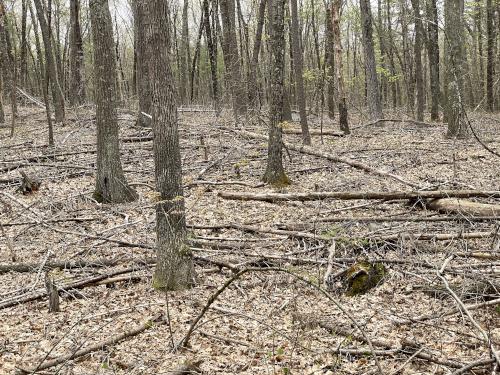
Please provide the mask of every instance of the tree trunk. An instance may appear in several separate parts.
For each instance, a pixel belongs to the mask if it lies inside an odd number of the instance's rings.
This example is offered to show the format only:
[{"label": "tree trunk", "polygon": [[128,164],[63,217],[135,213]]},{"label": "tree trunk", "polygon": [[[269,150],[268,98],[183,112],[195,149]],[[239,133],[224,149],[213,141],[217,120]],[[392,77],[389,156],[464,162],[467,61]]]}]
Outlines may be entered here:
[{"label": "tree trunk", "polygon": [[11,138],[14,134],[14,130],[17,113],[16,81],[15,75],[16,77],[15,63],[11,48],[10,36],[7,29],[6,9],[3,0],[0,0],[0,66],[3,71],[3,77],[5,77],[5,85],[9,92],[11,108]]},{"label": "tree trunk", "polygon": [[[2,76],[0,73],[0,124],[4,124],[5,122],[5,114],[3,104],[3,94],[4,96],[3,87]],[[0,61],[0,69],[1,67],[1,59]],[[1,69],[0,72],[1,74]]]},{"label": "tree trunk", "polygon": [[203,0],[203,14],[205,26],[205,29],[210,67],[212,90],[211,89],[213,103],[216,114],[219,114],[220,109],[219,98],[218,80],[217,73],[217,49],[216,45],[217,41],[212,33],[210,18],[209,4],[209,0]]},{"label": "tree trunk", "polygon": [[168,9],[168,3],[163,0],[146,0],[150,16],[148,20],[147,45],[152,57],[150,61],[150,74],[153,90],[153,119],[155,172],[160,203],[156,204],[157,262],[153,278],[153,285],[156,290],[174,290],[185,289],[192,285],[194,280],[194,270],[190,250],[186,242],[186,233],[185,210],[182,183],[182,171],[178,132],[178,123],[176,101],[176,92],[173,75],[170,65],[170,35],[167,21]]},{"label": "tree trunk", "polygon": [[89,4],[92,30],[92,36],[94,51],[94,66],[97,136],[97,164],[96,187],[94,195],[95,199],[101,202],[110,203],[130,202],[137,198],[136,192],[128,186],[121,166],[118,135],[119,131],[116,108],[117,103],[116,82],[116,59],[113,38],[112,20],[107,0],[90,0]]},{"label": "tree trunk", "polygon": [[446,59],[445,63],[446,69],[447,93],[446,116],[448,123],[448,129],[447,136],[463,138],[467,136],[467,129],[463,111],[464,77],[466,62],[464,47],[466,42],[464,36],[464,4],[463,0],[445,0],[444,10],[445,20],[445,35]]},{"label": "tree trunk", "polygon": [[439,120],[440,90],[440,70],[439,66],[440,64],[438,38],[438,20],[436,0],[426,0],[426,13],[428,21],[427,24],[427,47],[429,64],[431,97],[431,106],[430,110],[431,114],[431,120],[435,121]]},{"label": "tree trunk", "polygon": [[54,105],[56,122],[64,122],[65,116],[65,106],[63,93],[59,83],[56,63],[52,46],[51,34],[48,22],[46,18],[46,13],[42,4],[41,0],[34,0],[34,1],[42,35],[45,51],[46,65],[47,63],[50,75],[50,82],[53,101]]},{"label": "tree trunk", "polygon": [[220,8],[223,27],[223,44],[222,42],[224,61],[228,78],[228,85],[232,98],[232,104],[235,119],[238,121],[240,116],[245,116],[247,112],[246,100],[247,101],[244,87],[241,83],[241,76],[240,61],[236,36],[235,15],[235,0],[220,0]]},{"label": "tree trunk", "polygon": [[370,115],[371,120],[383,118],[382,107],[380,95],[379,86],[376,69],[376,65],[374,49],[372,23],[372,15],[369,0],[360,0],[360,4],[362,28],[362,34],[365,63],[365,68],[367,91],[367,98]]},{"label": "tree trunk", "polygon": [[83,80],[84,62],[83,44],[80,23],[80,0],[70,0],[70,21],[71,25],[70,34],[70,80],[69,101],[72,106],[84,104],[85,100],[85,85]]},{"label": "tree trunk", "polygon": [[307,121],[306,104],[303,79],[303,59],[300,39],[297,4],[297,0],[290,0],[291,6],[291,26],[292,42],[293,58],[295,74],[295,78],[297,101],[300,118],[300,123],[302,131],[302,139],[304,145],[311,145],[311,140]]},{"label": "tree trunk", "polygon": [[269,0],[268,17],[268,22],[270,30],[269,44],[270,64],[270,114],[267,167],[263,177],[263,181],[275,186],[284,186],[289,184],[290,182],[284,171],[282,160],[282,129],[281,125],[283,121],[284,87],[285,53],[284,20],[284,16],[285,0]]},{"label": "tree trunk", "polygon": [[27,38],[27,0],[22,0],[21,21],[21,45],[20,68],[20,83],[23,88],[27,88],[28,84],[28,66],[27,51],[28,47]]},{"label": "tree trunk", "polygon": [[416,116],[417,121],[424,121],[424,112],[425,98],[423,74],[422,60],[422,56],[421,54],[422,50],[423,38],[423,28],[421,16],[420,11],[420,7],[419,0],[411,0],[412,5],[414,13],[415,21],[415,36],[414,47],[415,69],[415,76],[417,93]]},{"label": "tree trunk", "polygon": [[188,15],[189,5],[189,0],[183,0],[182,21],[181,47],[180,60],[180,85],[179,90],[180,100],[180,104],[185,104],[188,97],[188,92],[193,92],[193,83],[191,80],[191,88],[192,89],[188,90],[189,62],[191,61],[190,56],[189,31]]},{"label": "tree trunk", "polygon": [[331,8],[332,22],[332,29],[335,46],[335,55],[336,65],[335,63],[338,87],[338,99],[340,128],[344,133],[349,134],[350,132],[348,124],[348,114],[346,100],[346,91],[344,85],[342,57],[341,30],[340,32],[340,16],[341,0],[333,0]]},{"label": "tree trunk", "polygon": [[335,56],[334,51],[335,47],[333,31],[333,24],[331,14],[331,10],[327,3],[326,9],[325,18],[326,42],[325,40],[325,52],[326,68],[325,66],[327,90],[326,97],[329,119],[334,119],[335,115],[335,78],[334,80],[335,72]]},{"label": "tree trunk", "polygon": [[251,61],[249,69],[249,73],[248,88],[250,108],[254,111],[258,112],[259,106],[259,87],[257,79],[257,71],[262,38],[262,33],[264,24],[266,4],[268,0],[260,0],[258,14],[256,33],[253,48]]},{"label": "tree trunk", "polygon": [[486,80],[486,95],[487,111],[494,111],[494,94],[493,90],[495,71],[495,59],[494,55],[495,43],[495,31],[493,26],[494,22],[494,10],[492,0],[486,0],[487,20],[487,57]]},{"label": "tree trunk", "polygon": [[151,127],[151,121],[149,117],[143,114],[147,114],[151,115],[152,103],[152,95],[151,88],[148,65],[150,59],[148,53],[146,46],[146,34],[145,26],[147,22],[148,15],[146,11],[146,7],[143,0],[134,0],[134,12],[136,32],[135,31],[136,43],[136,49],[137,61],[136,65],[137,69],[136,74],[137,83],[136,88],[137,90],[139,110],[137,116],[136,125],[143,127]]}]

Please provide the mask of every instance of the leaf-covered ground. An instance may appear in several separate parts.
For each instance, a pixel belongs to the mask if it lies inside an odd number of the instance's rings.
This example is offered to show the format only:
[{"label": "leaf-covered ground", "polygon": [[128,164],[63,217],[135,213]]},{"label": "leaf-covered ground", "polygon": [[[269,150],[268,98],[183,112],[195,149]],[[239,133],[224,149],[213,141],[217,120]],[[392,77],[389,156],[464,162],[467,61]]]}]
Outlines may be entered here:
[{"label": "leaf-covered ground", "polygon": [[[466,306],[500,298],[500,261],[498,220],[399,221],[369,222],[358,218],[421,217],[446,217],[403,201],[326,201],[266,203],[223,200],[216,194],[220,191],[273,192],[259,182],[265,168],[267,144],[239,135],[222,127],[233,127],[228,118],[217,118],[210,112],[181,112],[180,134],[188,221],[198,277],[195,288],[183,292],[159,293],[151,288],[152,266],[145,263],[154,256],[155,222],[154,171],[150,130],[134,127],[134,113],[120,110],[122,163],[128,180],[138,191],[140,199],[130,204],[104,205],[92,200],[95,164],[95,120],[92,107],[69,111],[67,124],[55,126],[56,147],[48,149],[45,113],[38,108],[22,107],[14,138],[9,138],[9,128],[0,128],[0,205],[1,213],[0,266],[33,262],[31,272],[0,272],[0,304],[45,290],[44,279],[49,262],[82,260],[95,264],[71,269],[53,269],[48,272],[58,286],[131,267],[136,268],[109,283],[61,291],[61,313],[49,313],[46,297],[0,309],[0,374],[13,374],[18,369],[33,369],[45,361],[75,352],[131,329],[161,313],[167,323],[154,325],[140,334],[44,371],[61,374],[170,374],[188,361],[197,362],[205,374],[377,374],[377,360],[384,374],[448,374],[473,361],[492,358],[489,345],[464,312],[442,314],[458,307],[436,272],[454,254],[442,273]],[[313,136],[313,147],[402,176],[423,188],[500,190],[500,159],[484,149],[472,136],[469,140],[446,140],[444,124],[428,126],[405,122],[360,127],[352,120],[353,134],[347,137]],[[382,283],[363,296],[346,297],[335,282],[328,287],[329,298],[307,283],[287,273],[268,271],[248,273],[225,290],[198,324],[187,349],[173,351],[212,294],[233,274],[231,270],[215,265],[216,261],[238,266],[281,267],[315,285],[322,285],[330,251],[334,275],[361,258],[383,261],[388,271]],[[287,150],[284,163],[292,184],[281,192],[336,191],[398,191],[410,189],[390,179],[377,177],[351,167]],[[500,348],[500,313],[498,302],[469,311],[496,348]],[[500,116],[474,113],[471,121],[482,141],[491,149],[500,150]],[[414,238],[417,233],[462,233],[491,231],[493,236],[476,240],[419,241]],[[29,196],[16,191],[21,180],[20,169],[43,180],[39,191]],[[388,243],[373,238],[398,233],[399,239]],[[473,373],[492,373],[493,365],[475,368]],[[265,134],[265,127],[244,125],[245,129]],[[300,136],[285,135],[287,141],[300,144]],[[311,117],[311,129],[319,130],[319,119]],[[376,349],[375,357],[363,338],[368,337]],[[334,129],[335,125],[325,118],[324,129]],[[428,319],[410,323],[409,319],[429,315]],[[103,266],[103,260],[115,260],[116,266]],[[259,231],[250,231],[232,224],[252,226]],[[362,333],[336,303],[353,317]],[[499,199],[477,199],[499,205]],[[334,223],[320,220],[334,216]]]}]

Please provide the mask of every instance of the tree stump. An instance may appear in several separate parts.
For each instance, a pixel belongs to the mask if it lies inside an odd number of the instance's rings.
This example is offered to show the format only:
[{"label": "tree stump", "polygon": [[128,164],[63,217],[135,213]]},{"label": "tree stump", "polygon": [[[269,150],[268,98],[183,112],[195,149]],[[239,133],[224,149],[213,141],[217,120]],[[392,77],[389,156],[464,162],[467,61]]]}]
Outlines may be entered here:
[{"label": "tree stump", "polygon": [[47,291],[49,299],[49,312],[58,312],[60,311],[59,302],[59,296],[57,287],[52,277],[50,277],[48,272],[46,273],[45,274],[45,284]]},{"label": "tree stump", "polygon": [[386,269],[384,265],[380,263],[371,263],[366,260],[361,260],[350,267],[344,274],[343,283],[346,296],[353,296],[365,293],[379,284],[382,280],[386,273]]},{"label": "tree stump", "polygon": [[19,191],[23,193],[21,194],[27,195],[32,193],[38,191],[41,185],[41,181],[36,177],[32,177],[27,175],[24,171],[20,171],[20,173],[23,177],[21,185],[18,190]]}]

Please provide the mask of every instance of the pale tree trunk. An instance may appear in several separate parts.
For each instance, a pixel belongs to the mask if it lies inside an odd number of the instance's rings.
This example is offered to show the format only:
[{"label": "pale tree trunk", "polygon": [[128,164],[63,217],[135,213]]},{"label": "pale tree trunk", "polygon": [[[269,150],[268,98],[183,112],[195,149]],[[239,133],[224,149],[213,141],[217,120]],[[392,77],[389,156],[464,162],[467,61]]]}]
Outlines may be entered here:
[{"label": "pale tree trunk", "polygon": [[270,65],[270,111],[267,167],[263,177],[263,181],[275,186],[284,186],[289,184],[290,182],[284,171],[282,159],[282,129],[281,125],[283,121],[284,83],[285,59],[284,15],[285,0],[269,0],[268,15],[268,23],[270,30],[269,43]]},{"label": "pale tree trunk", "polygon": [[338,88],[338,100],[339,118],[340,128],[345,134],[349,134],[350,132],[348,124],[348,114],[346,98],[346,92],[344,83],[341,36],[340,25],[340,18],[341,0],[333,0],[331,5],[332,29],[335,47],[335,66]]},{"label": "pale tree trunk", "polygon": [[150,58],[146,45],[146,32],[145,25],[147,25],[147,18],[149,17],[144,0],[134,0],[134,10],[135,40],[137,61],[136,62],[136,86],[138,98],[138,103],[139,109],[136,122],[136,126],[151,127],[151,119],[146,115],[151,115],[152,107],[152,95],[148,65]]},{"label": "pale tree trunk", "polygon": [[[494,93],[493,89],[495,72],[495,59],[494,55],[495,43],[494,16],[494,10],[492,0],[487,0],[486,4],[487,18],[487,57],[486,80],[486,95],[487,111],[494,111]],[[500,16],[499,18],[499,24],[500,22]]]},{"label": "pale tree trunk", "polygon": [[65,116],[65,106],[63,93],[59,83],[57,68],[52,45],[52,39],[50,30],[46,16],[46,12],[41,1],[42,0],[34,0],[37,16],[39,22],[45,49],[45,56],[50,75],[49,77],[52,95],[54,106],[56,122],[64,122]]},{"label": "pale tree trunk", "polygon": [[178,122],[176,102],[176,91],[173,74],[170,65],[169,51],[171,42],[169,28],[167,21],[168,9],[168,3],[163,0],[145,0],[150,16],[147,22],[147,45],[152,57],[150,61],[150,74],[153,90],[153,120],[155,172],[157,188],[160,194],[159,201],[156,205],[157,262],[153,278],[153,285],[156,290],[177,290],[189,288],[194,283],[194,269],[190,250],[187,242],[185,214],[185,208],[182,184],[182,171],[178,132]]},{"label": "pale tree trunk", "polygon": [[463,109],[464,77],[466,62],[464,46],[465,41],[464,36],[464,4],[463,0],[445,0],[444,10],[445,20],[445,32],[446,62],[445,60],[447,89],[446,117],[448,121],[448,137],[457,137],[462,138],[467,136],[467,129]]},{"label": "pale tree trunk", "polygon": [[27,0],[22,0],[21,27],[21,45],[20,68],[20,83],[23,88],[27,88],[28,84],[28,71],[27,44]]},{"label": "pale tree trunk", "polygon": [[6,9],[3,0],[0,0],[0,66],[3,71],[3,76],[5,79],[5,85],[9,92],[11,108],[11,138],[14,134],[15,124],[16,121],[17,111],[16,82],[16,78],[15,63],[11,48],[10,36],[7,29]]},{"label": "pale tree trunk", "polygon": [[307,121],[306,103],[303,79],[303,59],[300,41],[298,15],[297,4],[297,0],[290,0],[291,6],[291,15],[292,21],[291,25],[292,45],[295,75],[297,102],[299,110],[301,130],[302,130],[302,138],[303,144],[308,145],[312,144]]},{"label": "pale tree trunk", "polygon": [[89,4],[92,30],[92,36],[94,52],[94,80],[96,107],[97,141],[97,163],[96,186],[94,196],[99,202],[112,203],[130,202],[137,198],[137,194],[127,183],[121,166],[119,146],[119,133],[116,106],[117,102],[116,73],[116,59],[113,40],[112,20],[107,0],[90,0]]},{"label": "pale tree trunk", "polygon": [[[5,122],[5,114],[3,104],[3,94],[4,96],[3,89],[3,84],[1,74],[0,75],[0,124],[4,124]],[[0,73],[1,71],[1,60],[0,62]]]},{"label": "pale tree trunk", "polygon": [[83,44],[80,23],[80,0],[70,0],[70,58],[70,74],[69,81],[70,79],[69,101],[72,106],[83,104],[85,101],[85,85],[83,80],[84,60]]},{"label": "pale tree trunk", "polygon": [[439,54],[438,35],[438,20],[436,0],[426,0],[427,31],[427,47],[429,64],[431,97],[431,120],[435,121],[439,120],[440,89],[440,70],[439,66],[440,62]]},{"label": "pale tree trunk", "polygon": [[422,61],[423,30],[423,28],[420,11],[420,7],[419,0],[411,0],[412,5],[414,13],[415,23],[415,36],[414,47],[415,69],[415,76],[417,93],[416,114],[416,118],[419,122],[424,120],[425,93],[424,90],[424,85]]},{"label": "pale tree trunk", "polygon": [[244,87],[241,83],[241,73],[238,46],[236,37],[235,14],[235,0],[220,0],[220,6],[223,29],[223,42],[222,44],[225,67],[227,71],[228,81],[228,85],[232,98],[234,116],[237,122],[240,116],[245,116],[247,112],[246,99],[247,101]]},{"label": "pale tree trunk", "polygon": [[364,52],[366,81],[367,89],[367,100],[371,119],[375,120],[378,119],[383,118],[382,107],[380,95],[378,79],[376,69],[376,65],[374,49],[372,23],[372,15],[369,0],[360,0],[360,4],[362,28],[362,36]]},{"label": "pale tree trunk", "polygon": [[326,32],[325,49],[325,59],[326,67],[325,65],[327,91],[326,94],[326,98],[328,113],[330,119],[334,119],[335,115],[335,78],[334,80],[335,72],[335,57],[334,50],[335,48],[333,32],[333,24],[331,14],[331,10],[328,3],[325,10],[325,28]]}]

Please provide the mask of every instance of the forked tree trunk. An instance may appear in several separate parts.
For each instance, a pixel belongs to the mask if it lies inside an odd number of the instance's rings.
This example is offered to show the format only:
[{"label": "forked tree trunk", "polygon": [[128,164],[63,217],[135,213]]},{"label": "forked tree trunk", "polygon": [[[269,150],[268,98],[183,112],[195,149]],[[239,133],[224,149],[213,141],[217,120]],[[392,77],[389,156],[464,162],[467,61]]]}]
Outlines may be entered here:
[{"label": "forked tree trunk", "polygon": [[293,59],[295,75],[296,92],[300,118],[300,123],[302,131],[302,138],[303,144],[308,145],[312,144],[307,121],[306,103],[303,79],[303,60],[302,51],[300,43],[300,39],[297,4],[297,0],[290,0],[291,6],[291,16],[292,20],[291,27],[292,41]]},{"label": "forked tree trunk", "polygon": [[339,118],[340,128],[344,133],[349,134],[350,132],[348,124],[348,114],[346,98],[346,92],[344,84],[343,71],[342,48],[340,26],[340,16],[341,0],[333,0],[331,5],[332,25],[332,29],[335,46],[335,58],[336,62],[335,66],[338,86],[338,98]]},{"label": "forked tree trunk", "polygon": [[148,64],[149,62],[149,57],[146,45],[146,28],[148,16],[144,0],[134,0],[135,34],[136,42],[135,40],[137,61],[136,64],[136,86],[138,98],[138,102],[139,110],[137,116],[136,125],[144,127],[151,127],[151,119],[146,115],[151,115],[152,105],[152,96],[149,72]]},{"label": "forked tree trunk", "polygon": [[182,171],[178,132],[178,124],[174,78],[170,65],[169,51],[171,42],[167,19],[168,12],[167,3],[163,0],[145,0],[150,16],[147,29],[148,48],[151,52],[150,69],[153,91],[153,119],[155,171],[157,187],[160,194],[160,203],[156,204],[157,262],[153,278],[153,285],[155,289],[164,290],[174,290],[185,289],[192,285],[194,280],[194,271],[190,249],[186,242],[186,233],[185,210],[182,183]]},{"label": "forked tree trunk", "polygon": [[50,83],[53,101],[54,105],[56,122],[64,122],[65,116],[65,106],[63,93],[59,83],[56,62],[52,45],[52,41],[51,32],[46,17],[46,13],[41,0],[34,0],[37,16],[39,22],[45,49],[45,57],[48,67],[50,75]]},{"label": "forked tree trunk", "polygon": [[284,81],[285,59],[284,17],[285,0],[269,0],[268,15],[268,22],[270,30],[269,48],[270,60],[270,114],[267,167],[263,177],[263,181],[275,186],[284,186],[289,184],[290,182],[284,171],[282,160],[282,129],[281,124],[283,120]]},{"label": "forked tree trunk", "polygon": [[92,36],[94,52],[94,65],[97,137],[97,163],[96,186],[94,195],[95,199],[101,202],[110,203],[130,202],[137,198],[137,194],[127,183],[121,166],[119,146],[119,133],[116,107],[117,103],[116,73],[116,59],[113,38],[112,20],[107,0],[90,0],[89,4],[92,29]]},{"label": "forked tree trunk", "polygon": [[84,59],[83,44],[80,23],[80,0],[70,0],[70,21],[71,25],[70,32],[70,74],[69,81],[70,79],[69,99],[70,105],[74,106],[85,103],[85,85],[83,79],[83,69]]}]

